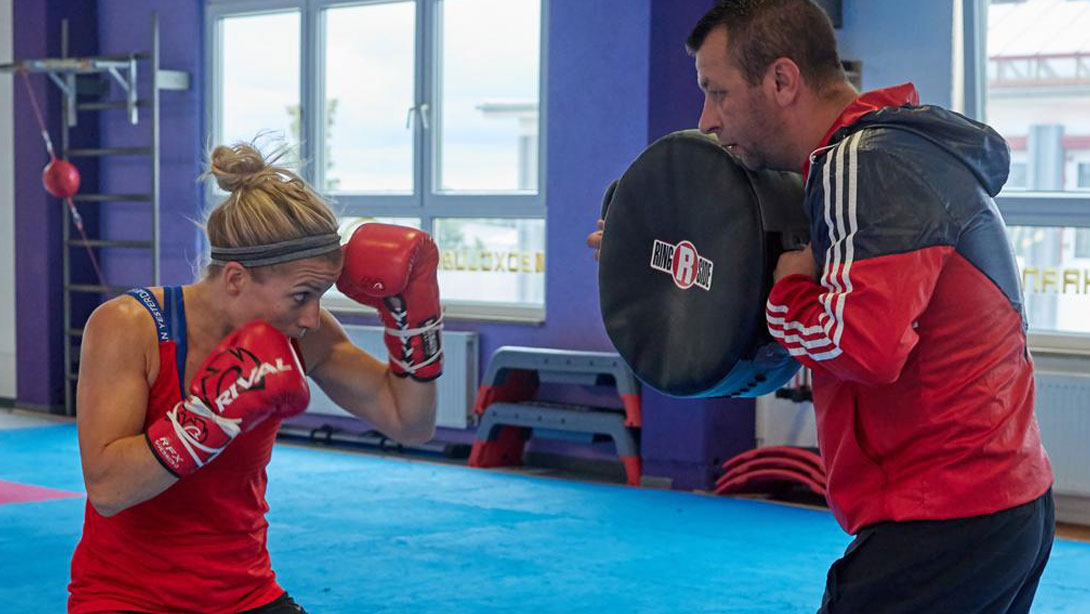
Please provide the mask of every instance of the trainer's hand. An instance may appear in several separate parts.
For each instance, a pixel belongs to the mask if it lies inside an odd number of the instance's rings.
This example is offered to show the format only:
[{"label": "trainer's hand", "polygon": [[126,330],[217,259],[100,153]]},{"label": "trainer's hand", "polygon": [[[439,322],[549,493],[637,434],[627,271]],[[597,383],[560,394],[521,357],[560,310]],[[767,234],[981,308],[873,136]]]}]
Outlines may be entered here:
[{"label": "trainer's hand", "polygon": [[600,218],[597,222],[597,226],[599,230],[590,233],[587,238],[587,245],[594,250],[593,255],[594,259],[598,260],[600,256],[601,243],[604,230],[604,220]]},{"label": "trainer's hand", "polygon": [[179,477],[192,473],[212,460],[240,433],[246,432],[270,417],[289,417],[305,410],[309,402],[309,387],[296,353],[287,337],[265,322],[256,321],[242,326],[221,341],[196,371],[190,383],[190,396],[148,427],[146,438],[151,451],[170,472]]},{"label": "trainer's hand", "polygon": [[810,245],[806,245],[804,249],[783,252],[779,257],[778,261],[773,273],[774,282],[778,282],[782,278],[792,275],[801,274],[815,280],[817,279],[816,269],[816,265]]}]

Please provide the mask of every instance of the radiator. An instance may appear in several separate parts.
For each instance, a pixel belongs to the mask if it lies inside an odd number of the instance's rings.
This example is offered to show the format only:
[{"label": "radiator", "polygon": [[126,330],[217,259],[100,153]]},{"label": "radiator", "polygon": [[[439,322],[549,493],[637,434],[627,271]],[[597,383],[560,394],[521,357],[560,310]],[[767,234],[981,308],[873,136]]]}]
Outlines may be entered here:
[{"label": "radiator", "polygon": [[[463,429],[469,427],[469,418],[478,385],[478,346],[476,333],[443,331],[442,336],[444,351],[444,373],[437,381],[437,426]],[[385,361],[387,352],[383,339],[383,328],[374,326],[344,326],[345,330],[353,343],[373,356]],[[331,401],[315,384],[311,387],[312,397],[307,413],[343,416],[351,416]]]},{"label": "radiator", "polygon": [[755,419],[756,447],[781,446],[818,447],[817,442],[815,418],[812,404],[808,402],[798,403],[769,394],[757,398]]},{"label": "radiator", "polygon": [[1054,490],[1057,494],[1090,497],[1090,400],[1090,375],[1039,373],[1037,375],[1037,415],[1043,441],[1051,460],[1056,479]]}]

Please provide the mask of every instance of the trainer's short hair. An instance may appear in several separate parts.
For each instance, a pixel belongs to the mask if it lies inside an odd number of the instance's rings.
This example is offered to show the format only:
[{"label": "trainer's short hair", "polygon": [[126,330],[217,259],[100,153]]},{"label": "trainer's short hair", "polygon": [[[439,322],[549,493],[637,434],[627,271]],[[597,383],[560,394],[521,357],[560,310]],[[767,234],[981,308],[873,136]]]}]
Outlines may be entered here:
[{"label": "trainer's short hair", "polygon": [[761,81],[770,65],[777,59],[783,57],[790,59],[799,67],[803,80],[819,92],[837,82],[845,80],[845,75],[837,50],[837,43],[832,24],[825,12],[810,0],[720,0],[698,22],[687,39],[686,48],[690,54],[695,54],[712,31],[721,26],[727,29],[730,57],[740,69],[748,83],[755,85]]}]

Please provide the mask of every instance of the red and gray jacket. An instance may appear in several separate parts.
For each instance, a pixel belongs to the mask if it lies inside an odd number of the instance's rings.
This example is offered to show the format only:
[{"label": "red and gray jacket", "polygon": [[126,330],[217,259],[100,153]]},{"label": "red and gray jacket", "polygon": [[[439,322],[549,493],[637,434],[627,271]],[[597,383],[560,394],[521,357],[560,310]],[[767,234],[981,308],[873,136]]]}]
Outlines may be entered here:
[{"label": "red and gray jacket", "polygon": [[1001,217],[993,200],[1008,177],[1009,149],[993,129],[941,108],[920,105],[912,84],[866,93],[846,109],[809,160],[805,200],[819,281],[800,274],[783,278],[772,288],[766,312],[769,331],[804,365],[811,368],[819,445],[828,471],[828,501],[839,523],[851,534],[875,522],[958,518],[995,512],[1033,500],[1050,488],[1053,473],[1035,421],[1033,364],[1027,348],[1025,318],[1016,264]]}]

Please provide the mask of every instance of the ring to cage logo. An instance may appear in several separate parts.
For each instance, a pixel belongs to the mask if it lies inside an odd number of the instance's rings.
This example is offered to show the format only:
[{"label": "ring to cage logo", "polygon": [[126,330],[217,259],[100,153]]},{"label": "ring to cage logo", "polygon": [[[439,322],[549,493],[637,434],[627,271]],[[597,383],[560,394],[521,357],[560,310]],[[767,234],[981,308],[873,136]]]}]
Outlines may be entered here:
[{"label": "ring to cage logo", "polygon": [[695,285],[705,290],[709,290],[712,282],[713,262],[699,255],[694,245],[685,239],[674,245],[655,239],[653,245],[651,264],[651,268],[671,275],[676,286],[682,289],[687,289]]}]

